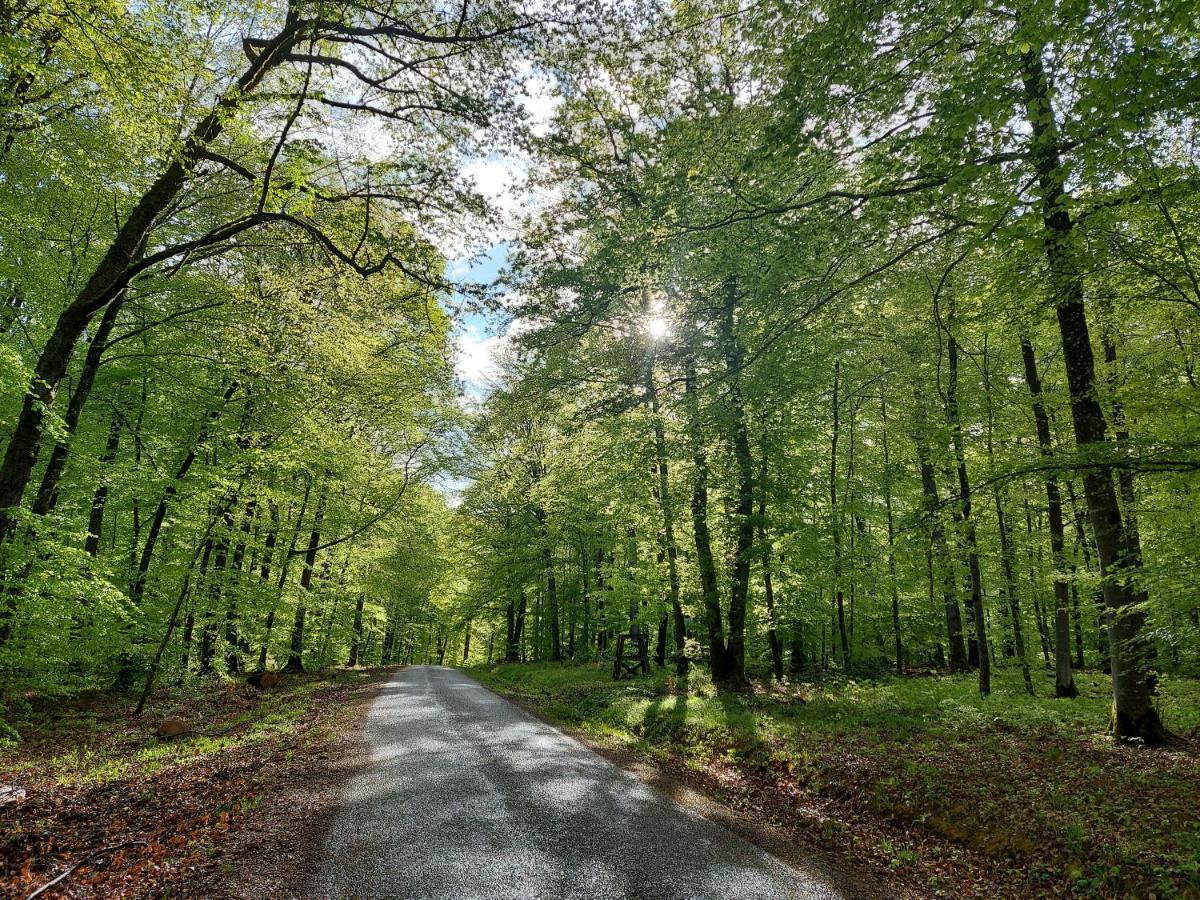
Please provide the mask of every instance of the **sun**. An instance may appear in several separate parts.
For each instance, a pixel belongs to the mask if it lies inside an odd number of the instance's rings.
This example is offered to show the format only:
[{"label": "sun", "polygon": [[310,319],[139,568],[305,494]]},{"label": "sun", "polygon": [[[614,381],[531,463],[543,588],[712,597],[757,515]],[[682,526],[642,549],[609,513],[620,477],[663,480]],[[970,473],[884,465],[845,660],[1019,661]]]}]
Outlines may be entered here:
[{"label": "sun", "polygon": [[661,340],[669,337],[671,333],[671,329],[669,321],[665,318],[661,316],[650,316],[645,323],[645,331],[652,340]]}]

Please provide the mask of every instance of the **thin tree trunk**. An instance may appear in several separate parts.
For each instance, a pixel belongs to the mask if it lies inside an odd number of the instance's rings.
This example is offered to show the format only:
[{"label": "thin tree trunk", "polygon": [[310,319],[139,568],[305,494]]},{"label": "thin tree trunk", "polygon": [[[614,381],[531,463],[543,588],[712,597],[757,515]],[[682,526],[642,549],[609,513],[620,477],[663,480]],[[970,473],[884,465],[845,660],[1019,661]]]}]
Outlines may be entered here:
[{"label": "thin tree trunk", "polygon": [[116,458],[119,447],[122,428],[119,416],[115,412],[111,420],[104,452],[100,459],[100,478],[94,492],[89,514],[88,532],[84,544],[84,549],[87,554],[95,559],[98,555],[105,513],[109,494],[108,470]]},{"label": "thin tree trunk", "polygon": [[836,619],[840,641],[842,666],[849,668],[850,663],[850,648],[846,624],[842,579],[843,569],[841,534],[841,513],[838,506],[837,491],[837,476],[838,446],[840,430],[840,403],[839,399],[840,361],[835,359],[831,407],[832,419],[832,430],[830,454],[829,483],[830,515],[833,550],[833,592]]},{"label": "thin tree trunk", "polygon": [[937,490],[934,469],[925,436],[921,400],[917,397],[918,420],[915,439],[922,485],[923,504],[932,548],[931,563],[936,560],[942,571],[944,606],[947,627],[949,654],[949,667],[951,672],[964,672],[968,670],[968,661],[964,643],[961,613],[956,593],[956,581],[939,510],[940,503]]},{"label": "thin tree trunk", "polygon": [[311,593],[312,576],[319,545],[325,505],[327,498],[327,485],[323,485],[317,502],[308,546],[304,555],[302,572],[299,584],[302,592],[298,600],[290,639],[288,660],[283,670],[287,672],[302,673],[304,670],[303,661],[304,639],[307,598]]},{"label": "thin tree trunk", "polygon": [[735,315],[738,298],[736,278],[727,275],[724,284],[724,301],[720,327],[724,351],[728,389],[727,394],[731,443],[736,467],[737,480],[735,513],[736,533],[734,564],[731,576],[727,639],[728,670],[722,680],[731,686],[741,688],[747,685],[745,670],[745,628],[754,537],[754,471],[742,391],[742,372],[744,365],[744,349],[736,330]]},{"label": "thin tree trunk", "polygon": [[[178,492],[178,485],[189,472],[197,457],[199,450],[209,436],[207,422],[201,429],[193,445],[178,468],[172,481],[167,487],[157,506],[140,555],[137,570],[129,592],[130,599],[135,605],[140,603],[143,597],[148,574],[158,538],[165,520],[169,505]],[[237,382],[233,382],[227,387],[222,399],[222,406],[205,414],[209,424],[219,417],[224,404],[229,402],[238,387]]]},{"label": "thin tree trunk", "polygon": [[727,655],[717,574],[708,522],[708,466],[700,420],[694,363],[689,357],[685,379],[685,393],[690,423],[694,473],[691,506],[694,540],[710,655],[710,667],[715,681],[721,682],[729,680],[730,664]]},{"label": "thin tree trunk", "polygon": [[229,533],[233,526],[233,518],[229,510],[236,502],[236,498],[230,503],[224,504],[225,508],[220,517],[223,522],[224,528],[216,542],[212,568],[209,579],[209,598],[204,613],[201,637],[199,674],[203,676],[215,674],[214,662],[216,649],[217,629],[215,611],[219,605],[222,592],[225,586],[222,582],[227,567],[230,544]]},{"label": "thin tree trunk", "polygon": [[548,614],[551,648],[551,659],[556,662],[562,661],[561,630],[558,603],[557,581],[551,545],[551,537],[545,509],[539,506],[533,509],[533,515],[538,524],[542,545],[541,550],[546,593],[545,600]]},{"label": "thin tree trunk", "polygon": [[519,592],[519,598],[514,633],[515,646],[517,647],[520,657],[523,661],[525,657],[524,644],[524,637],[527,613],[527,596],[523,586]]},{"label": "thin tree trunk", "polygon": [[883,480],[887,533],[888,565],[890,587],[892,623],[894,636],[895,667],[898,677],[905,674],[895,554],[895,533],[892,492],[892,473],[889,456],[887,406],[885,393],[881,391],[880,400],[881,424],[881,447],[884,467]]},{"label": "thin tree trunk", "polygon": [[768,459],[766,435],[764,431],[763,445],[761,453],[759,489],[758,518],[758,539],[761,546],[764,596],[766,606],[768,630],[767,635],[774,677],[778,681],[783,681],[783,658],[781,641],[778,634],[772,571],[772,552],[766,528]]},{"label": "thin tree trunk", "polygon": [[[689,666],[686,653],[686,624],[680,598],[680,579],[678,563],[678,547],[675,534],[675,511],[670,485],[665,429],[661,413],[657,386],[654,373],[655,353],[651,352],[648,356],[643,381],[651,411],[659,507],[663,525],[663,539],[668,569],[668,603],[674,629],[675,657],[676,674],[685,675]],[[659,664],[665,664],[665,644],[664,640],[663,659]]]},{"label": "thin tree trunk", "polygon": [[607,588],[603,571],[604,550],[598,546],[595,552],[595,572],[597,596],[597,651],[600,658],[604,658],[608,645],[608,634],[606,604],[605,597]]},{"label": "thin tree trunk", "polygon": [[[1054,570],[1054,622],[1056,679],[1055,696],[1061,698],[1071,698],[1078,695],[1071,668],[1068,622],[1068,588],[1065,552],[1065,534],[1060,489],[1052,469],[1048,469],[1044,480],[1050,536],[1051,559]],[[1054,454],[1048,416],[1045,409],[1041,382],[1033,347],[1028,335],[1022,335],[1020,341],[1026,383],[1031,396],[1040,453],[1043,460],[1048,463]]]},{"label": "thin tree trunk", "polygon": [[71,443],[77,429],[83,409],[90,395],[109,337],[117,319],[125,295],[123,291],[106,309],[89,344],[79,376],[69,400],[64,422],[66,435],[54,445],[31,510],[36,515],[46,515],[57,506],[59,485],[69,457]]},{"label": "thin tree trunk", "polygon": [[[958,401],[958,344],[951,326],[945,329],[948,341],[948,381],[946,397],[946,413],[950,425],[959,486],[959,506],[965,530],[971,600],[970,607],[973,613],[980,693],[984,696],[990,695],[990,654],[987,639],[982,580],[978,554],[976,529],[973,514],[970,485],[965,458],[965,448]],[[951,304],[951,318],[954,319],[954,308]]]}]

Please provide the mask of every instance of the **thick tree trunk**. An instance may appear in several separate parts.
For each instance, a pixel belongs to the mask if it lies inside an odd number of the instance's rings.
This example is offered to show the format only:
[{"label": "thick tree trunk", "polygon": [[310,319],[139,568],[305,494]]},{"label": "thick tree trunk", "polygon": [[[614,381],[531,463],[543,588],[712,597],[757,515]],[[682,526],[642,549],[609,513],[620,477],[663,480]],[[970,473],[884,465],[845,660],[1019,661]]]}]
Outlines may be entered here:
[{"label": "thick tree trunk", "polygon": [[289,22],[280,33],[261,47],[235,84],[225,92],[183,142],[178,153],[133,207],[87,282],[59,316],[38,359],[13,432],[0,465],[0,539],[11,534],[14,521],[12,511],[20,505],[35,464],[43,434],[46,413],[53,407],[56,395],[79,340],[92,316],[115,300],[128,286],[152,229],[189,180],[193,166],[207,148],[222,132],[230,117],[271,70],[282,62],[292,44],[300,38],[299,21]]},{"label": "thick tree trunk", "polygon": [[[1042,62],[1043,47],[1037,46],[1023,56],[1025,103],[1032,132],[1031,156],[1037,172],[1042,214],[1044,244],[1063,351],[1076,444],[1082,454],[1101,455],[1108,449],[1107,425],[1098,399],[1094,357],[1085,309],[1083,277],[1063,167],[1049,85]],[[1095,465],[1084,473],[1084,491],[1101,570],[1110,631],[1110,657],[1114,699],[1112,726],[1117,739],[1142,741],[1153,746],[1167,743],[1170,738],[1153,703],[1153,643],[1146,630],[1146,609],[1129,582],[1138,576],[1142,563],[1128,538],[1110,468]]]}]

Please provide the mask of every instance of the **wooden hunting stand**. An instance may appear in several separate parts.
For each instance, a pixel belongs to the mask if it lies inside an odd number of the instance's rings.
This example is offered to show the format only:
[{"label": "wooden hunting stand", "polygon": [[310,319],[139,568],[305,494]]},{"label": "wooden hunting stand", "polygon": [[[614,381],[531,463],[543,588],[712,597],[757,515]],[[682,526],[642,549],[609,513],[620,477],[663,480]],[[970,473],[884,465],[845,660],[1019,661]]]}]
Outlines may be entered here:
[{"label": "wooden hunting stand", "polygon": [[[639,674],[650,674],[650,669],[648,655],[648,636],[642,633],[632,634],[627,632],[618,634],[613,670],[613,680],[619,680],[624,677],[633,677]],[[632,649],[629,659],[625,656],[627,641],[631,641],[636,645],[636,649]]]}]

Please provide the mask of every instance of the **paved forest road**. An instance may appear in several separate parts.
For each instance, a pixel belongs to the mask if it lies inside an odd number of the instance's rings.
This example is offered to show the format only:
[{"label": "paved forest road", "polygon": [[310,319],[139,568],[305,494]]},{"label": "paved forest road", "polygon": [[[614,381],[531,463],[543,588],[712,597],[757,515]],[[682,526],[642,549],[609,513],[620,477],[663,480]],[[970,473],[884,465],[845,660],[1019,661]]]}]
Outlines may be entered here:
[{"label": "paved forest road", "polygon": [[724,828],[672,803],[626,772],[452,668],[407,667],[383,687],[369,714],[366,732],[372,753],[370,765],[350,782],[326,837],[319,874],[305,896],[349,898],[438,898],[444,900],[531,898],[642,898],[658,900],[709,898],[732,900],[838,897],[829,886],[792,868]]}]

